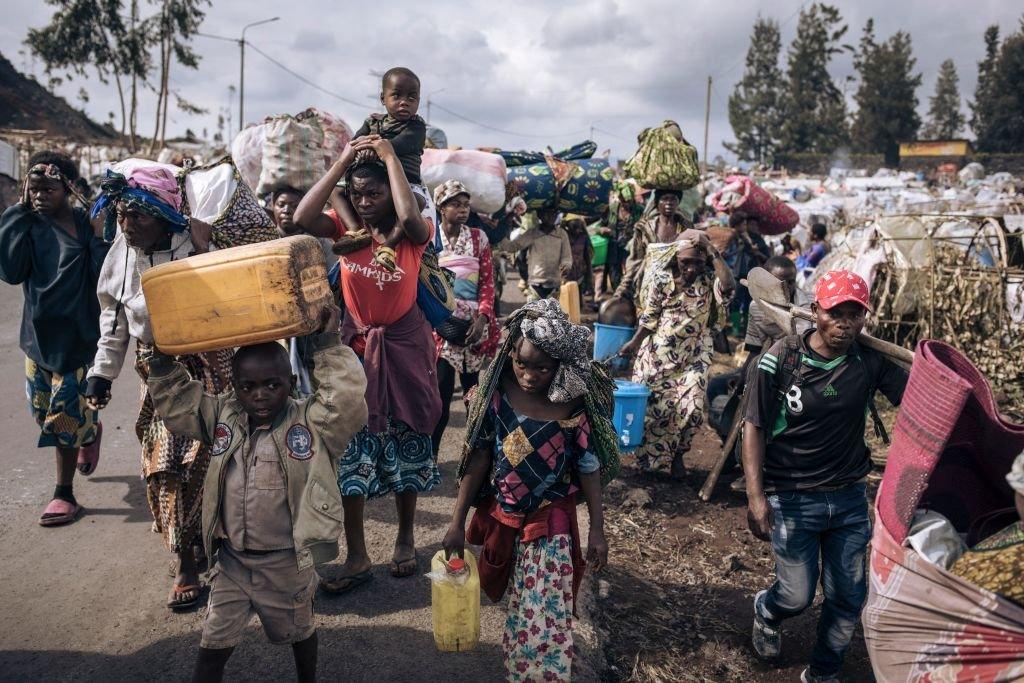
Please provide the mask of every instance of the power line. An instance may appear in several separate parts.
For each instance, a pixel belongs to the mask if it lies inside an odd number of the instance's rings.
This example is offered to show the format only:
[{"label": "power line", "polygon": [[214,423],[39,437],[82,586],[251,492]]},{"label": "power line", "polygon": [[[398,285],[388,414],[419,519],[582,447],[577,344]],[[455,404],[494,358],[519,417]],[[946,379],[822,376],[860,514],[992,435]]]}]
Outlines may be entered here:
[{"label": "power line", "polygon": [[522,133],[503,129],[483,123],[462,115],[433,101],[432,106],[445,112],[461,120],[479,127],[508,135],[519,137],[542,139],[556,137],[567,137],[582,134],[589,131],[586,129],[562,133],[534,134]]},{"label": "power line", "polygon": [[318,91],[344,102],[363,109],[367,106],[363,103],[347,98],[324,88],[291,69],[267,54],[250,42],[246,41],[249,47],[278,67],[291,75],[300,81]]}]

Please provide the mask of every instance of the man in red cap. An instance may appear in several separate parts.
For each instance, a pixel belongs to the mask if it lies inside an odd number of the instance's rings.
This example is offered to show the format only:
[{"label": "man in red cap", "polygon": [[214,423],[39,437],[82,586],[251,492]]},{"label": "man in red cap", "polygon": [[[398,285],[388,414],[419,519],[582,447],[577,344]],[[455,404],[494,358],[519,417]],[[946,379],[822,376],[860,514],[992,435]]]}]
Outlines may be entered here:
[{"label": "man in red cap", "polygon": [[776,561],[776,580],[770,588],[757,594],[754,603],[753,647],[761,657],[777,657],[781,648],[780,622],[804,611],[812,603],[820,574],[824,598],[815,647],[800,680],[807,682],[836,681],[866,596],[865,559],[870,533],[865,481],[872,465],[864,438],[867,408],[877,390],[898,406],[908,377],[905,371],[880,354],[856,343],[870,308],[870,289],[861,277],[849,271],[830,271],[816,283],[812,308],[816,327],[802,334],[786,337],[772,345],[760,358],[748,389],[750,396],[745,417],[742,454],[748,500],[748,524],[755,537],[771,542]]}]

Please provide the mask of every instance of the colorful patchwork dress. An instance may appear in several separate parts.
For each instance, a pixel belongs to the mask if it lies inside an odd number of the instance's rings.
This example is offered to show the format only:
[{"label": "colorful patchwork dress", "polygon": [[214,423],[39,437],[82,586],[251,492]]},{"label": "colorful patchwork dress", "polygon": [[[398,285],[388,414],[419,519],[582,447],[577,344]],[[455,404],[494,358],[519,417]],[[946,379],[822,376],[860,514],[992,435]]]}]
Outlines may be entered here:
[{"label": "colorful patchwork dress", "polygon": [[[502,391],[496,391],[476,445],[492,449],[491,492],[497,501],[492,517],[517,527],[504,538],[515,538],[514,560],[508,585],[509,599],[503,642],[508,681],[569,681],[575,652],[572,634],[575,592],[582,566],[575,515],[575,497],[579,489],[579,475],[598,471],[600,463],[591,446],[591,427],[583,410],[568,419],[551,421],[531,419],[516,412]],[[543,517],[545,530],[538,535],[536,519]],[[484,559],[490,556],[485,544]]]},{"label": "colorful patchwork dress", "polygon": [[712,361],[713,349],[712,339],[718,313],[724,305],[720,284],[712,273],[704,273],[690,286],[678,287],[670,269],[664,268],[646,276],[650,286],[639,324],[653,332],[641,345],[634,368],[633,380],[644,385],[651,391],[645,421],[644,440],[636,455],[639,466],[645,469],[656,466],[660,458],[684,454],[690,449],[694,433],[703,422],[708,372]]}]

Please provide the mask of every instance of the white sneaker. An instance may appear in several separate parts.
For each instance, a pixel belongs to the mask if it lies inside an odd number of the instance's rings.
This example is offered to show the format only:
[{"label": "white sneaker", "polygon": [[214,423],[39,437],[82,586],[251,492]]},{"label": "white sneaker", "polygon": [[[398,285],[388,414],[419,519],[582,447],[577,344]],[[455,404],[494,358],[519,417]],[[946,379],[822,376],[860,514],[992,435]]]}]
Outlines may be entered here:
[{"label": "white sneaker", "polygon": [[752,644],[755,651],[761,658],[775,658],[779,656],[781,651],[781,634],[778,629],[770,627],[761,616],[757,606],[768,591],[763,590],[755,596],[754,605],[754,616],[752,634]]}]

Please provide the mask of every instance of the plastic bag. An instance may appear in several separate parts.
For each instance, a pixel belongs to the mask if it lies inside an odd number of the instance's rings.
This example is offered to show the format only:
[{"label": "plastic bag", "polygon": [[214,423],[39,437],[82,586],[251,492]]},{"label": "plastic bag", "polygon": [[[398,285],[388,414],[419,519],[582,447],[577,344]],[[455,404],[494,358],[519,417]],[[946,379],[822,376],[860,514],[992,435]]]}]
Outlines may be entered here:
[{"label": "plastic bag", "polygon": [[425,149],[422,156],[421,173],[423,183],[431,192],[445,181],[453,179],[462,182],[471,193],[471,206],[474,210],[488,214],[497,213],[505,204],[506,165],[504,159],[499,155],[481,151],[469,150]]}]

